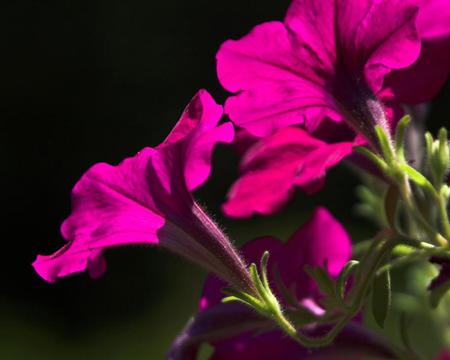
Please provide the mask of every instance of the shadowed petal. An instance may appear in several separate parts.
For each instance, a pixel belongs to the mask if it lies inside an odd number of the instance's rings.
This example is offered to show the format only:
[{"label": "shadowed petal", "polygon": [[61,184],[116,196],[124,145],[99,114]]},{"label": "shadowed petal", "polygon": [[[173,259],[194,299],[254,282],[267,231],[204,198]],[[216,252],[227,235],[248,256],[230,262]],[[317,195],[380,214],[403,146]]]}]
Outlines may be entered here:
[{"label": "shadowed petal", "polygon": [[419,7],[419,13],[417,21],[418,30],[422,40],[422,46],[420,55],[417,61],[412,65],[405,69],[399,71],[395,71],[387,77],[387,86],[391,86],[399,101],[409,104],[417,104],[423,102],[430,101],[438,92],[447,81],[450,71],[450,2],[447,0],[416,0],[415,2]]},{"label": "shadowed petal", "polygon": [[[361,360],[370,358],[383,359],[393,359],[394,355],[387,345],[385,341],[374,333],[356,324],[350,324],[345,327],[332,346],[319,349],[306,349],[279,331],[273,331],[271,322],[245,306],[231,303],[215,305],[201,312],[191,319],[169,349],[167,357],[168,360],[196,360],[200,346],[204,343],[208,343],[214,346],[214,352],[209,360],[247,360],[251,359],[266,360],[278,359],[283,360],[301,360],[305,359],[314,360]],[[317,336],[328,330],[324,327],[315,327],[310,329],[310,335]]]},{"label": "shadowed petal", "polygon": [[436,359],[437,360],[450,360],[450,353],[446,351],[442,352]]},{"label": "shadowed petal", "polygon": [[232,187],[228,195],[227,201],[223,207],[224,211],[228,216],[239,217],[250,216],[255,213],[264,214],[271,214],[287,202],[296,186],[308,190],[318,190],[310,186],[320,182],[325,176],[327,169],[335,165],[352,152],[353,142],[343,142],[332,144],[328,144],[313,137],[300,128],[289,127],[280,130],[271,136],[262,139],[249,149],[244,156],[241,165],[241,176]]},{"label": "shadowed petal", "polygon": [[167,356],[167,360],[195,360],[200,346],[203,342],[209,342],[214,343],[240,334],[244,332],[254,333],[271,327],[271,321],[264,318],[251,309],[238,303],[230,303],[226,304],[218,304],[202,311],[189,321],[183,330],[174,341],[169,350]]},{"label": "shadowed petal", "polygon": [[287,282],[295,285],[298,300],[317,294],[315,285],[303,269],[307,265],[314,267],[323,267],[327,261],[329,274],[335,278],[340,272],[346,263],[351,259],[352,249],[350,236],[340,222],[324,207],[316,208],[311,218],[291,236],[286,245],[286,256],[283,262],[285,264],[293,264],[288,267],[286,265],[283,270]]}]

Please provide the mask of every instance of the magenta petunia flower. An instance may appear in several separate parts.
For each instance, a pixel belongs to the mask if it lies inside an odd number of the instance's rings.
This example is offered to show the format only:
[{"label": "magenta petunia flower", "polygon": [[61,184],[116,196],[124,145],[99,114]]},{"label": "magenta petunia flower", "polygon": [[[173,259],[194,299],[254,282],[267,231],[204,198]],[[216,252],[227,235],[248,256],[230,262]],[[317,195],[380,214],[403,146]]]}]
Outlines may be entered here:
[{"label": "magenta petunia flower", "polygon": [[236,124],[256,136],[267,136],[282,127],[295,124],[302,124],[311,132],[318,128],[324,119],[340,122],[344,121],[374,144],[373,125],[379,124],[389,130],[389,118],[399,102],[417,103],[428,100],[435,95],[448,76],[450,64],[450,23],[448,19],[449,0],[345,0],[293,0],[284,22],[269,22],[256,26],[248,35],[237,41],[229,40],[222,45],[217,55],[217,65],[219,80],[226,89],[238,94],[227,99],[225,110]]},{"label": "magenta petunia flower", "polygon": [[[230,117],[250,141],[246,141],[240,176],[230,191],[223,211],[229,216],[238,217],[249,216],[254,213],[269,214],[281,208],[297,186],[308,192],[318,190],[323,183],[327,169],[335,165],[351,153],[351,142],[363,146],[364,138],[374,145],[373,125],[380,124],[390,132],[391,123],[401,115],[400,103],[414,104],[431,99],[446,81],[450,68],[450,4],[448,0],[383,1],[293,0],[284,22],[272,22],[261,24],[240,40],[224,42],[217,55],[218,78],[226,89],[238,93],[227,100],[225,108]],[[303,126],[310,135],[292,127],[292,125]],[[356,137],[350,127],[361,135]]]},{"label": "magenta petunia flower", "polygon": [[217,125],[222,115],[222,109],[206,91],[202,90],[194,98],[185,110],[180,120],[165,141],[155,148],[145,148],[134,157],[126,159],[117,166],[101,163],[95,165],[87,171],[75,186],[72,193],[72,213],[62,226],[62,235],[69,243],[51,256],[38,256],[33,265],[36,270],[46,281],[53,282],[58,278],[88,269],[92,277],[97,277],[105,271],[105,264],[102,253],[105,248],[131,244],[160,245],[205,267],[236,287],[250,291],[253,287],[245,265],[227,237],[193,200],[191,193],[205,181],[211,172],[211,157],[214,144],[232,142],[234,135],[232,123]]},{"label": "magenta petunia flower", "polygon": [[[336,340],[332,347],[318,350],[305,349],[273,327],[272,323],[252,310],[240,304],[221,304],[220,300],[223,296],[219,289],[226,284],[212,276],[207,280],[200,303],[201,312],[191,320],[170,349],[168,359],[173,360],[182,360],[194,359],[201,343],[206,341],[215,347],[211,360],[232,359],[258,359],[262,360],[281,359],[358,359],[371,354],[389,358],[390,352],[379,338],[355,323],[348,326]],[[323,312],[319,304],[319,293],[314,283],[304,271],[304,265],[321,266],[328,260],[330,275],[337,276],[351,255],[351,245],[349,236],[340,223],[325,208],[318,208],[311,219],[304,225],[284,244],[277,239],[269,237],[256,239],[244,245],[242,252],[248,261],[258,262],[265,250],[270,250],[269,274],[272,287],[287,308],[292,309],[292,299],[288,300],[283,296],[288,290],[299,306],[317,315]],[[313,335],[327,329],[312,324],[308,329]]]}]

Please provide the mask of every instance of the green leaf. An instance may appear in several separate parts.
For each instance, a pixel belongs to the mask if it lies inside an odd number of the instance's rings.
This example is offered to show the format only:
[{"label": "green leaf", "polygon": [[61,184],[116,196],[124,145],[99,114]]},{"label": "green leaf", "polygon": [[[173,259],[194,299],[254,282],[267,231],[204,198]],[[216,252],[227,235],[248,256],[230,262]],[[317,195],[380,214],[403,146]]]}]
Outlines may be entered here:
[{"label": "green leaf", "polygon": [[450,288],[450,280],[448,280],[430,292],[430,302],[432,307],[435,308],[438,306],[443,297],[447,292]]},{"label": "green leaf", "polygon": [[386,271],[379,276],[375,278],[373,285],[372,298],[372,310],[374,318],[378,325],[383,328],[389,309],[391,305],[391,283],[390,272]]}]

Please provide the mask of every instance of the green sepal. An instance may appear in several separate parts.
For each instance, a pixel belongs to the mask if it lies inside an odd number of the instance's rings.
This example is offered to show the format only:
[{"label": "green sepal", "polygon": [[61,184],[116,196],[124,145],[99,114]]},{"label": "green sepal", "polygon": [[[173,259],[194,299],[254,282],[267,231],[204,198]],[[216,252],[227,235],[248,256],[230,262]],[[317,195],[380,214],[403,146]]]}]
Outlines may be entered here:
[{"label": "green sepal", "polygon": [[405,161],[405,136],[407,128],[411,121],[411,117],[409,115],[405,115],[399,122],[396,129],[395,138],[395,146],[397,155],[400,160]]},{"label": "green sepal", "polygon": [[243,303],[258,310],[259,311],[263,309],[264,308],[264,304],[258,299],[247,293],[230,288],[224,288],[223,287],[222,292],[228,296],[222,299],[222,302],[225,303],[236,301]]},{"label": "green sepal", "polygon": [[391,163],[395,157],[390,139],[389,139],[388,135],[384,129],[379,125],[375,125],[375,129],[380,147],[383,156],[385,160],[389,163]]},{"label": "green sepal", "polygon": [[339,276],[336,283],[336,290],[340,298],[343,300],[345,296],[346,285],[349,277],[354,271],[359,264],[359,261],[354,260],[350,260],[343,268],[339,275]]},{"label": "green sepal", "polygon": [[353,148],[355,152],[359,153],[364,156],[375,164],[381,171],[385,173],[388,169],[388,166],[384,160],[379,156],[365,147],[361,146],[358,146]]},{"label": "green sepal", "polygon": [[428,179],[418,171],[409,165],[405,163],[399,165],[399,168],[407,174],[410,179],[420,187],[432,194],[433,196],[437,197],[438,195],[434,187]]},{"label": "green sepal", "polygon": [[391,280],[389,271],[385,271],[374,279],[372,293],[372,312],[375,320],[378,325],[383,329],[385,321],[391,305]]}]

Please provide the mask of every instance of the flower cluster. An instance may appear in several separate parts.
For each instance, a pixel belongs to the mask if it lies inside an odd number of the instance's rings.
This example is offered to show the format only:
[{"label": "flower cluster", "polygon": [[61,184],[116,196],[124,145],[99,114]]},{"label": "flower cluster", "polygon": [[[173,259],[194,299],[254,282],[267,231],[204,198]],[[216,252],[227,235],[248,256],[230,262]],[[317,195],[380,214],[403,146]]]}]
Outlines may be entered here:
[{"label": "flower cluster", "polygon": [[[360,314],[369,291],[376,299],[381,278],[383,298],[374,305],[374,319],[383,324],[390,298],[389,269],[397,264],[421,257],[441,266],[441,272],[430,285],[430,289],[449,289],[449,225],[447,207],[450,191],[445,181],[449,162],[447,133],[442,130],[437,141],[428,140],[428,169],[413,168],[405,155],[404,139],[408,121],[403,117],[406,108],[430,101],[445,83],[450,71],[450,2],[446,0],[293,0],[283,21],[272,21],[258,25],[241,39],[224,41],[217,54],[217,73],[222,86],[231,93],[223,109],[232,121],[221,122],[222,109],[205,90],[200,90],[187,107],[169,136],[159,146],[146,148],[116,166],[100,163],[90,168],[75,185],[72,194],[72,212],[62,225],[61,232],[67,243],[53,255],[37,257],[33,265],[39,275],[48,281],[87,270],[94,279],[105,272],[104,249],[131,244],[161,246],[199,265],[211,273],[206,282],[198,313],[175,340],[167,355],[170,360],[195,359],[202,343],[207,342],[215,348],[211,359],[311,359],[414,358],[410,349],[399,349],[363,326]],[[229,217],[248,217],[256,214],[269,215],[282,209],[297,187],[312,195],[322,187],[328,170],[345,159],[369,173],[377,174],[387,189],[382,208],[386,225],[369,244],[369,250],[358,261],[353,261],[351,240],[345,229],[326,208],[317,208],[310,219],[285,243],[271,236],[248,241],[239,251],[191,195],[210,176],[213,147],[218,143],[233,144],[241,155],[240,175],[229,191],[223,210]],[[420,201],[439,208],[438,215],[418,210]],[[428,180],[427,171],[432,173],[434,179]]]}]

